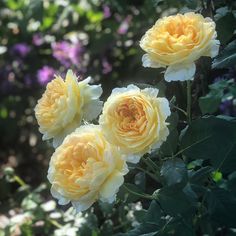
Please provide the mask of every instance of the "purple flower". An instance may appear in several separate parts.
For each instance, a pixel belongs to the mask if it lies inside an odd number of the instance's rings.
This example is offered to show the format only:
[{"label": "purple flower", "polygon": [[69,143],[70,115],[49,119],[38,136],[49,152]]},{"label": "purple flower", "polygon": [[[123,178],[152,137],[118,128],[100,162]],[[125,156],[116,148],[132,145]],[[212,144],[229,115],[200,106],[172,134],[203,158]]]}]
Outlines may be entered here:
[{"label": "purple flower", "polygon": [[102,68],[103,66],[102,72],[103,74],[107,74],[112,71],[112,65],[108,62],[107,58],[103,58],[102,61]]},{"label": "purple flower", "polygon": [[111,15],[111,11],[109,6],[105,5],[103,7],[103,14],[105,19],[109,18]]},{"label": "purple flower", "polygon": [[72,63],[72,64],[77,65],[81,62],[81,56],[84,51],[84,50],[83,46],[79,43],[75,43],[77,44],[71,45],[70,50],[68,55]]},{"label": "purple flower", "polygon": [[17,57],[25,58],[29,53],[31,49],[30,50],[30,46],[29,46],[25,43],[18,43],[16,44],[12,47],[11,52],[14,56],[19,56]]},{"label": "purple flower", "polygon": [[43,66],[42,68],[38,70],[37,75],[37,77],[39,84],[44,86],[45,85],[50,81],[53,79],[55,72],[55,70],[51,67],[47,66]]},{"label": "purple flower", "polygon": [[221,103],[219,108],[222,114],[230,116],[235,116],[235,107],[233,103],[233,99],[228,99],[226,100]]},{"label": "purple flower", "polygon": [[40,33],[37,33],[33,35],[32,41],[33,45],[37,46],[41,46],[44,42],[44,38],[43,37]]},{"label": "purple flower", "polygon": [[24,77],[24,81],[25,85],[29,87],[32,86],[35,80],[35,79],[32,75],[28,74],[27,73]]},{"label": "purple flower", "polygon": [[120,34],[123,35],[127,33],[130,25],[131,19],[132,21],[132,16],[127,16],[121,23],[117,31],[119,35]]},{"label": "purple flower", "polygon": [[83,47],[79,42],[75,44],[70,43],[66,41],[61,41],[63,42],[56,42],[52,44],[53,56],[63,65],[68,68],[69,67],[72,65],[78,65],[81,61],[81,57],[84,51]]}]

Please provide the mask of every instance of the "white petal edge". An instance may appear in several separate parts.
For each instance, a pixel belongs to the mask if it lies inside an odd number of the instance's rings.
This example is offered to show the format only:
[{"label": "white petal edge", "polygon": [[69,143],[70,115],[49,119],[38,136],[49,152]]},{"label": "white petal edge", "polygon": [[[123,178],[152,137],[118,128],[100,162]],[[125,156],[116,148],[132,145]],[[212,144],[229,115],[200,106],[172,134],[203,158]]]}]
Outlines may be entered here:
[{"label": "white petal edge", "polygon": [[152,60],[148,54],[144,54],[142,57],[142,63],[143,67],[145,67],[158,68],[162,67],[160,64]]},{"label": "white petal edge", "polygon": [[140,160],[143,154],[126,154],[128,155],[124,155],[124,159],[128,162],[130,163],[137,164]]},{"label": "white petal edge", "polygon": [[96,196],[97,196],[96,192],[90,192],[88,193],[82,197],[77,201],[71,201],[72,205],[76,210],[77,213],[83,211],[87,210],[96,200]]},{"label": "white petal edge", "polygon": [[100,198],[103,202],[107,202],[111,203],[115,200],[115,196],[118,191],[120,186],[123,184],[124,180],[123,174],[122,173],[118,171],[114,171],[111,175],[106,181],[101,188],[99,192],[100,196]]},{"label": "white petal edge", "polygon": [[143,90],[141,91],[148,95],[155,98],[155,96],[156,98],[159,92],[159,89],[155,88],[146,88]]},{"label": "white petal edge", "polygon": [[211,40],[213,41],[210,49],[210,57],[213,58],[217,56],[219,52],[220,42],[219,40]]},{"label": "white petal edge", "polygon": [[168,67],[164,75],[164,77],[167,82],[174,81],[180,81],[193,80],[196,69],[196,67],[195,63],[190,63],[192,64],[180,64],[172,65],[168,66]]}]

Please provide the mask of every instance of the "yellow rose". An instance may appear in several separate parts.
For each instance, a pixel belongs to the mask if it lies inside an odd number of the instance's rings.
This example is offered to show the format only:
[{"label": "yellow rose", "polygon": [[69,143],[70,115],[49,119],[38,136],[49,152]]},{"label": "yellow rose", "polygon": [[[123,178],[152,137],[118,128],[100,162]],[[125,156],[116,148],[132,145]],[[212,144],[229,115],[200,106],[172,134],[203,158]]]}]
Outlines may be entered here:
[{"label": "yellow rose", "polygon": [[99,119],[100,125],[108,141],[116,146],[120,147],[122,153],[126,154],[128,161],[137,163],[142,155],[154,149],[159,148],[161,144],[165,141],[169,133],[167,126],[166,119],[170,114],[170,110],[168,100],[164,98],[157,98],[158,89],[148,88],[141,90],[137,87],[133,85],[130,85],[126,88],[117,88],[112,91],[112,93],[104,105],[103,111]]},{"label": "yellow rose", "polygon": [[215,23],[209,18],[205,18],[201,15],[190,12],[183,14],[178,14],[174,16],[165,17],[156,21],[154,26],[145,33],[140,42],[140,46],[147,54],[144,55],[142,59],[144,67],[151,67],[155,68],[162,67],[167,67],[167,69],[164,76],[166,81],[188,80],[193,79],[196,68],[194,62],[202,56],[214,57],[218,54],[220,42],[216,38]]},{"label": "yellow rose", "polygon": [[74,132],[67,136],[59,147],[55,151],[51,159],[48,172],[48,179],[52,185],[51,192],[54,197],[58,199],[59,204],[64,205],[71,202],[78,212],[85,210],[91,206],[96,200],[100,199],[101,201],[110,203],[114,201],[119,187],[123,184],[124,178],[123,176],[128,172],[127,166],[117,147],[110,145],[105,139],[99,126],[93,125],[85,125],[80,127]]},{"label": "yellow rose", "polygon": [[55,147],[59,145],[63,140],[65,136],[75,130],[81,123],[82,119],[90,121],[94,119],[98,116],[102,109],[102,103],[99,99],[102,92],[102,89],[100,85],[89,85],[90,77],[80,82],[78,80],[71,70],[69,70],[66,75],[65,81],[59,76],[55,76],[55,79],[48,83],[46,90],[42,97],[38,102],[35,108],[35,113],[39,126],[39,130],[43,135],[43,140],[45,140],[53,138],[53,146]]}]

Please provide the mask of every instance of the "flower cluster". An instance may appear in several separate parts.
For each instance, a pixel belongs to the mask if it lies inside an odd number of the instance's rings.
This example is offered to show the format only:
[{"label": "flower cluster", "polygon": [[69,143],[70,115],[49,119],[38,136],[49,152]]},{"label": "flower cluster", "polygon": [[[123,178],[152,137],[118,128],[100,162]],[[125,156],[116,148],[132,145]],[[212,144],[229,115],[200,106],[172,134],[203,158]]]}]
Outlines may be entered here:
[{"label": "flower cluster", "polygon": [[167,126],[166,119],[170,114],[170,110],[168,100],[164,98],[158,98],[158,89],[149,88],[142,90],[132,84],[125,88],[118,88],[114,89],[104,106],[99,121],[99,125],[85,124],[96,118],[102,110],[102,103],[99,99],[102,91],[100,85],[89,85],[89,78],[78,82],[76,76],[69,70],[64,81],[60,76],[55,76],[55,79],[48,83],[46,90],[36,106],[35,111],[40,131],[43,135],[43,139],[53,139],[53,145],[56,149],[51,159],[50,165],[48,173],[48,178],[52,185],[51,191],[53,196],[58,199],[60,204],[66,204],[70,202],[79,211],[84,210],[91,206],[97,199],[107,202],[113,202],[117,192],[124,180],[124,175],[128,172],[126,161],[137,163],[142,155],[150,151],[159,147],[166,139],[169,132]]},{"label": "flower cluster", "polygon": [[[53,145],[56,149],[51,158],[48,174],[48,179],[52,185],[51,190],[52,195],[63,205],[70,203],[79,211],[88,209],[95,201],[99,200],[110,203],[114,201],[119,188],[124,183],[124,175],[128,173],[127,162],[137,163],[143,155],[158,149],[167,138],[169,134],[167,119],[171,113],[168,100],[162,97],[158,97],[158,88],[148,88],[142,89],[132,84],[127,87],[114,89],[104,104],[100,100],[102,90],[100,85],[89,85],[90,78],[79,81],[70,69],[64,79],[57,75],[47,85],[46,90],[36,106],[35,113],[44,140],[53,139]],[[202,56],[215,56],[218,51],[218,43],[216,39],[215,24],[209,19],[204,19],[200,14],[189,13],[182,15],[172,16],[161,19],[145,34],[140,43],[141,47],[148,53],[143,56],[144,66],[159,67],[168,67],[165,73],[166,81],[192,79],[195,72],[195,61]],[[63,54],[61,49],[69,45],[55,45],[55,51],[54,56],[59,60],[64,60],[66,55],[73,59],[70,55]],[[101,112],[98,125],[88,123],[97,118]]]}]

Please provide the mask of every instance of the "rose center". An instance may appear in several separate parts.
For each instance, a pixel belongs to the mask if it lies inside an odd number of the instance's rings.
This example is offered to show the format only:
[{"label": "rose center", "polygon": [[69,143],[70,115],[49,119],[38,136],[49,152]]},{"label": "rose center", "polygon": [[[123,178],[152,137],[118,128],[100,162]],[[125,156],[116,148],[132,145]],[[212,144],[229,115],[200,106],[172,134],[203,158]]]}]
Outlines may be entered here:
[{"label": "rose center", "polygon": [[135,131],[139,132],[140,126],[142,126],[143,123],[145,119],[145,114],[144,110],[143,105],[139,99],[140,98],[132,98],[126,99],[117,107],[116,112],[117,116],[120,121],[119,123],[120,129],[124,130]]}]

